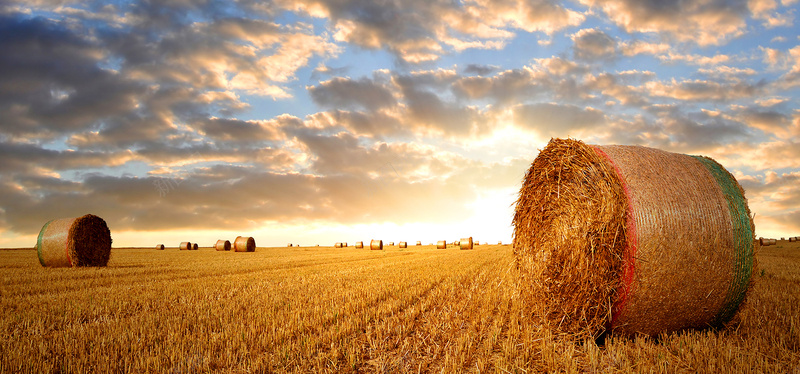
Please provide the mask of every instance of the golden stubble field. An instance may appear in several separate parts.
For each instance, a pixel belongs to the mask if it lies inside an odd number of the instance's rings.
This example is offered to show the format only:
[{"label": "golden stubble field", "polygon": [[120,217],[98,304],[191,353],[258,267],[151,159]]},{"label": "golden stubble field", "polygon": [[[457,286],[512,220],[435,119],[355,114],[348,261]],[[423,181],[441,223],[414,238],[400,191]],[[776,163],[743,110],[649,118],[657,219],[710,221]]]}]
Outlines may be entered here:
[{"label": "golden stubble field", "polygon": [[777,246],[762,248],[758,255],[757,283],[738,319],[727,329],[718,331],[689,331],[652,338],[609,337],[603,345],[562,336],[527,313],[520,300],[511,246],[481,245],[474,250],[438,249],[428,246],[373,251],[351,247],[259,248],[253,253],[218,252],[206,247],[198,251],[139,249],[113,249],[108,268],[41,268],[34,251],[0,250],[0,372],[150,372],[154,373],[235,372],[619,372],[800,373],[800,245],[780,241]]}]

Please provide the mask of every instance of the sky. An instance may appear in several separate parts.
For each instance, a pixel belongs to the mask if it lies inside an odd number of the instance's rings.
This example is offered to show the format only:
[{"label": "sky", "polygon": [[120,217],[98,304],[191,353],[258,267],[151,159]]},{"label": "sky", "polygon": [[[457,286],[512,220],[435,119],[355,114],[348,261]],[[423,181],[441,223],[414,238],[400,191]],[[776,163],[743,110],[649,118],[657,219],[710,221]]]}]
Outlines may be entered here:
[{"label": "sky", "polygon": [[176,246],[184,240],[211,246],[216,240],[252,235],[259,246],[319,245],[375,239],[428,243],[470,236],[481,242],[511,241],[513,204],[526,170],[551,138],[575,138],[591,144],[639,145],[713,158],[729,170],[744,187],[759,237],[800,236],[800,33],[797,0],[329,0],[215,1],[169,0],[133,1],[5,0],[0,3],[0,247],[32,247],[42,226],[49,220],[92,213],[107,220],[115,246]]}]

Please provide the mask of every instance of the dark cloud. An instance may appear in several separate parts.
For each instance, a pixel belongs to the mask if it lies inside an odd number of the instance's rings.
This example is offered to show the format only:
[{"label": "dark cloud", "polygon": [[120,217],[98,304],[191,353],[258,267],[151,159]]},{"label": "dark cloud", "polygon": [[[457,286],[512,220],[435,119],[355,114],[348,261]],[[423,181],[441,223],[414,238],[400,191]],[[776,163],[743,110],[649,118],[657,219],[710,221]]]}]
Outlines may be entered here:
[{"label": "dark cloud", "polygon": [[573,35],[573,52],[576,59],[584,61],[611,60],[615,59],[619,53],[616,40],[601,30],[593,29],[584,29]]},{"label": "dark cloud", "polygon": [[495,72],[498,68],[497,66],[473,64],[469,64],[465,67],[464,72],[466,74],[472,74],[481,76],[485,76]]},{"label": "dark cloud", "polygon": [[391,91],[384,86],[372,80],[365,78],[357,80],[342,78],[334,78],[332,80],[320,83],[320,85],[309,88],[309,93],[314,101],[320,106],[338,109],[362,109],[370,111],[375,111],[382,108],[395,105],[396,101]]},{"label": "dark cloud", "polygon": [[592,108],[583,108],[572,105],[563,105],[551,103],[540,103],[538,104],[522,105],[514,109],[514,118],[516,123],[525,128],[531,129],[545,137],[566,137],[570,136],[575,137],[577,132],[602,126],[605,122],[604,114],[600,111]]}]

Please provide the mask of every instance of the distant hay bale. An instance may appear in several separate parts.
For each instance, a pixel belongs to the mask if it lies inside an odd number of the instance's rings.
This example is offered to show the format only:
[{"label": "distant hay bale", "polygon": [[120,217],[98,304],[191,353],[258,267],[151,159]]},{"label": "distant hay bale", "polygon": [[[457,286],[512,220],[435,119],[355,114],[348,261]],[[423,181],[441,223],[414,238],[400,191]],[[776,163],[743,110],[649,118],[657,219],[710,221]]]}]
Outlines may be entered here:
[{"label": "distant hay bale", "polygon": [[363,242],[364,241],[358,241],[357,243],[356,241],[355,247],[358,248],[362,248],[364,247]]},{"label": "distant hay bale", "polygon": [[348,247],[348,243],[346,242],[341,243],[343,244],[343,247]]},{"label": "distant hay bale", "polygon": [[772,240],[770,241],[770,245],[776,245],[777,243],[777,239],[773,239],[775,238],[769,240]]},{"label": "distant hay bale", "polygon": [[421,241],[417,241],[416,244],[417,246],[421,246]]},{"label": "distant hay bale", "polygon": [[231,249],[231,242],[228,240],[224,240],[220,239],[215,243],[214,248],[218,251],[230,251]]},{"label": "distant hay bale", "polygon": [[502,241],[498,241],[498,245],[502,245]]},{"label": "distant hay bale", "polygon": [[181,242],[180,246],[179,247],[180,250],[192,250],[193,247],[191,242]]},{"label": "distant hay bale", "polygon": [[159,250],[165,250],[165,248],[164,244],[160,244],[156,246],[156,249]]},{"label": "distant hay bale", "polygon": [[335,243],[334,247],[337,248],[341,248],[343,247],[343,243],[339,242]]},{"label": "distant hay bale", "polygon": [[198,250],[198,248],[199,248],[197,243],[195,243],[197,242],[193,243],[193,245],[192,249],[194,250]]},{"label": "distant hay bale", "polygon": [[388,242],[388,244],[386,245],[390,246],[394,246],[394,242]]},{"label": "distant hay bale", "polygon": [[399,243],[399,248],[407,248],[407,242],[402,241],[400,242]]},{"label": "distant hay bale", "polygon": [[760,246],[769,246],[772,244],[772,240],[768,238],[764,238],[762,237],[758,239]]},{"label": "distant hay bale", "polygon": [[789,240],[789,242],[795,242],[796,240],[796,238],[794,237],[790,237]]},{"label": "distant hay bale", "polygon": [[461,245],[461,241],[454,241],[453,244],[455,246],[459,246]]},{"label": "distant hay bale", "polygon": [[597,336],[605,331],[627,335],[656,335],[684,329],[724,326],[736,313],[750,288],[754,266],[754,227],[743,191],[733,176],[719,164],[709,158],[672,153],[638,146],[590,146],[579,141],[554,139],[539,153],[526,175],[515,207],[513,249],[522,282],[525,304],[540,311],[546,320],[565,332]]},{"label": "distant hay bale", "polygon": [[292,243],[288,243],[287,246],[288,247],[293,247],[293,244]]},{"label": "distant hay bale", "polygon": [[373,250],[383,250],[383,244],[382,240],[376,240],[372,239],[370,243],[370,249]]},{"label": "distant hay bale", "polygon": [[41,229],[37,239],[36,248],[40,264],[46,267],[106,266],[109,261],[112,241],[110,231],[105,221],[101,218],[92,214],[89,214],[75,218],[54,219],[46,223]]},{"label": "distant hay bale", "polygon": [[473,249],[473,238],[471,237],[467,237],[469,238],[464,238],[460,239],[459,244],[460,249],[465,250],[469,249]]},{"label": "distant hay bale", "polygon": [[234,252],[253,252],[256,250],[256,246],[255,241],[253,237],[249,237],[237,236],[233,244]]},{"label": "distant hay bale", "polygon": [[437,244],[437,249],[446,249],[446,241],[438,241]]}]

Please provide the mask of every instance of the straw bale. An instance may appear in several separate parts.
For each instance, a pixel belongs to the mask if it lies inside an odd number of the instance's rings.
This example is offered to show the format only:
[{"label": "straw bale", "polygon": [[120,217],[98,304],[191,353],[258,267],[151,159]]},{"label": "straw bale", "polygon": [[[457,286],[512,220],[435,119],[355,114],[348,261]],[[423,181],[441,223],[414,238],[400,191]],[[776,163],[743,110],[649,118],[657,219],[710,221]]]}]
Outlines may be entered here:
[{"label": "straw bale", "polygon": [[363,242],[364,241],[358,241],[357,243],[356,241],[355,247],[358,248],[362,248],[364,247]]},{"label": "straw bale", "polygon": [[198,250],[198,248],[199,248],[197,243],[196,242],[194,243],[193,244],[192,250]]},{"label": "straw bale", "polygon": [[334,247],[337,248],[341,248],[343,247],[343,243],[339,242],[335,243]]},{"label": "straw bale", "polygon": [[526,175],[515,207],[513,249],[522,280],[525,305],[562,331],[596,337],[606,331],[627,335],[652,335],[684,329],[722,326],[734,316],[750,288],[755,261],[754,227],[743,191],[731,174],[710,158],[678,154],[637,146],[590,146],[575,140],[553,139],[536,157]]},{"label": "straw bale", "polygon": [[789,242],[795,242],[796,240],[796,238],[794,237],[790,237],[789,240]]},{"label": "straw bale", "polygon": [[402,241],[400,242],[399,243],[399,248],[407,248],[407,242]]},{"label": "straw bale", "polygon": [[390,246],[394,246],[394,242],[388,242],[388,244],[386,245]]},{"label": "straw bale", "polygon": [[446,247],[446,241],[438,241],[437,244],[437,249],[445,249]]},{"label": "straw bale", "polygon": [[421,246],[421,241],[417,241],[416,244],[417,246]]},{"label": "straw bale", "polygon": [[777,239],[773,239],[775,238],[771,239],[770,240],[770,245],[776,245],[777,243]]},{"label": "straw bale", "polygon": [[106,266],[109,261],[112,241],[110,231],[105,221],[101,218],[90,213],[81,217],[57,219],[47,222],[40,231],[35,248],[41,265],[47,267]]},{"label": "straw bale", "polygon": [[235,252],[254,252],[256,248],[255,241],[253,237],[249,237],[237,236],[233,244],[233,248]]},{"label": "straw bale", "polygon": [[464,238],[460,239],[459,244],[460,249],[464,250],[469,249],[473,249],[473,238],[471,237],[467,237],[469,238]]},{"label": "straw bale", "polygon": [[165,248],[164,244],[160,244],[156,246],[156,249],[159,250],[165,250]]},{"label": "straw bale", "polygon": [[370,249],[373,250],[383,250],[383,244],[382,240],[377,240],[373,239],[370,243]]},{"label": "straw bale", "polygon": [[193,247],[191,242],[181,242],[180,246],[179,247],[180,250],[192,250]]},{"label": "straw bale", "polygon": [[231,249],[231,242],[228,240],[224,240],[220,239],[215,243],[214,248],[218,251],[230,251]]}]

